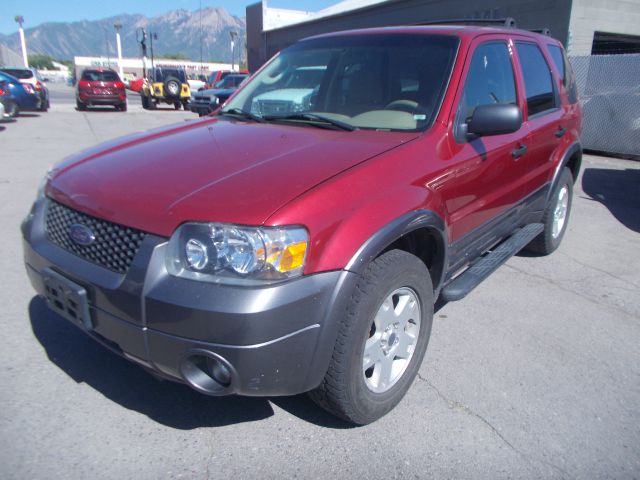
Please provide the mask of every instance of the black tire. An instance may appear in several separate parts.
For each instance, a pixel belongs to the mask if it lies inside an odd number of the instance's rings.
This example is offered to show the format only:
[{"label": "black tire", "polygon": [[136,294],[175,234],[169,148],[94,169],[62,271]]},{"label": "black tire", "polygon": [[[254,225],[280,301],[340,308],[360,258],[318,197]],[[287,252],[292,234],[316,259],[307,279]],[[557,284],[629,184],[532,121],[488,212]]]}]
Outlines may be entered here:
[{"label": "black tire", "polygon": [[181,106],[182,106],[181,102],[177,101],[178,102],[174,102],[174,109],[176,110],[180,110]]},{"label": "black tire", "polygon": [[76,102],[78,112],[79,111],[85,111],[87,107],[86,106],[86,105],[78,100]]},{"label": "black tire", "polygon": [[[375,259],[368,267],[354,289],[345,317],[340,327],[329,368],[321,385],[308,394],[316,403],[331,413],[347,421],[361,425],[370,423],[385,415],[399,403],[413,382],[424,357],[431,331],[434,303],[432,282],[428,271],[423,262],[415,256],[401,250],[392,250]],[[373,372],[374,367],[364,371],[365,344],[377,335],[375,320],[377,313],[382,310],[384,301],[397,291],[409,291],[413,293],[419,307],[419,330],[416,336],[412,354],[401,372],[385,391],[375,392],[368,384],[369,371]],[[392,345],[391,352],[383,354],[389,356],[397,342],[396,337],[388,337]],[[373,343],[378,346],[377,338]]]},{"label": "black tire", "polygon": [[12,119],[19,115],[19,108],[16,102],[14,101],[7,101],[5,104],[5,114],[8,118]]},{"label": "black tire", "polygon": [[142,95],[141,98],[142,105],[143,109],[150,109],[152,108],[151,105],[153,103],[148,96]]},{"label": "black tire", "polygon": [[[541,255],[548,255],[555,251],[559,246],[565,234],[569,220],[572,205],[573,187],[574,182],[571,171],[565,167],[561,172],[557,183],[550,196],[549,202],[544,211],[542,222],[544,226],[544,231],[527,245],[526,250],[533,253]],[[563,209],[561,203],[561,195],[566,195],[566,205],[564,219],[561,226],[557,227],[557,232],[554,232],[555,217],[557,208]]]},{"label": "black tire", "polygon": [[167,98],[179,98],[180,94],[181,87],[181,83],[176,77],[170,77],[165,80],[164,85],[164,96]]},{"label": "black tire", "polygon": [[122,103],[117,107],[120,111],[125,112],[127,111],[127,103]]}]

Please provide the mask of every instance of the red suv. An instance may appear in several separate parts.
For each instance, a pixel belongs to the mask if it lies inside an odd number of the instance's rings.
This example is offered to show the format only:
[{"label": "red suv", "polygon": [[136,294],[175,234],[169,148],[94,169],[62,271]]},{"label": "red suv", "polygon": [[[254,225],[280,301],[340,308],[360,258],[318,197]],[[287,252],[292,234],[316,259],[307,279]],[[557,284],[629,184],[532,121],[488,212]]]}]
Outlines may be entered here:
[{"label": "red suv", "polygon": [[[409,388],[423,359],[431,331],[434,302],[460,300],[508,258],[525,247],[542,255],[555,251],[567,230],[573,186],[581,164],[581,116],[574,79],[560,43],[549,37],[515,29],[443,26],[371,29],[330,34],[303,40],[279,53],[213,116],[108,143],[63,161],[50,172],[22,228],[27,272],[33,285],[49,306],[102,344],[153,373],[211,395],[275,396],[307,392],[330,412],[359,425],[374,421],[393,408]],[[314,71],[314,82],[299,88],[295,78],[302,71]]]},{"label": "red suv", "polygon": [[81,78],[77,85],[76,97],[77,109],[81,111],[86,110],[87,106],[95,106],[110,105],[121,111],[127,111],[127,101],[125,86],[115,71],[108,69],[87,69],[82,72]]}]

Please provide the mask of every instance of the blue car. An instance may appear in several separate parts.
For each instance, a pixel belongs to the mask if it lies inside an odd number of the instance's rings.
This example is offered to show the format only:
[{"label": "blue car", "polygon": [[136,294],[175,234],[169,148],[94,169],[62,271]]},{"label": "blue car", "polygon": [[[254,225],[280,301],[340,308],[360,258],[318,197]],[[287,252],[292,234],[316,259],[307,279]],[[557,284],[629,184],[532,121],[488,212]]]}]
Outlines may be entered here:
[{"label": "blue car", "polygon": [[0,81],[5,81],[7,84],[12,95],[15,99],[19,107],[20,111],[31,110],[39,110],[41,107],[41,98],[38,92],[35,91],[31,85],[24,85],[16,78],[5,73],[0,72]]},{"label": "blue car", "polygon": [[0,80],[0,121],[2,121],[14,118],[19,112],[19,108],[15,99],[12,94],[10,90],[7,82]]}]

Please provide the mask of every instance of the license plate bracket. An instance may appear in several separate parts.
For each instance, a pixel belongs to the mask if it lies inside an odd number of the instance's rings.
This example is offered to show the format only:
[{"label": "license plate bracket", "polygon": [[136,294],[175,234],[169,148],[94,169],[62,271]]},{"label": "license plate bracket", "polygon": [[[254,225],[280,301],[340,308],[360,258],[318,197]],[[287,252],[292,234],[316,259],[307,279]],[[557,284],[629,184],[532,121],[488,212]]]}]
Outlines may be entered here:
[{"label": "license plate bracket", "polygon": [[45,289],[45,298],[49,307],[57,313],[72,322],[89,330],[93,329],[89,306],[88,298],[86,289],[58,273],[50,269],[43,270],[43,281]]}]

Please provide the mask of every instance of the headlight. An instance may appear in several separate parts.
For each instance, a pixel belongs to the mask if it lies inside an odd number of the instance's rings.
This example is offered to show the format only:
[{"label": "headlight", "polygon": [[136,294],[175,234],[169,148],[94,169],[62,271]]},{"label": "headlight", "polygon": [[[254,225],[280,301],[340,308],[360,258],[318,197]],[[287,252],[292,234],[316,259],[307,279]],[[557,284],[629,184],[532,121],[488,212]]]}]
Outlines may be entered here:
[{"label": "headlight", "polygon": [[250,227],[216,223],[188,223],[179,227],[170,239],[167,260],[167,268],[170,274],[177,276],[211,282],[242,284],[260,284],[265,282],[280,281],[302,275],[308,247],[308,233],[303,227]]}]

